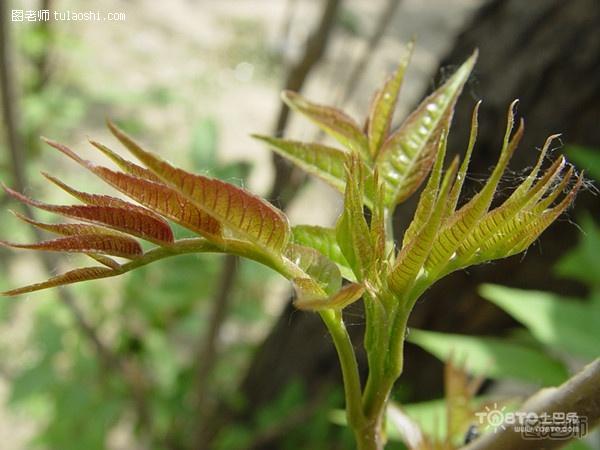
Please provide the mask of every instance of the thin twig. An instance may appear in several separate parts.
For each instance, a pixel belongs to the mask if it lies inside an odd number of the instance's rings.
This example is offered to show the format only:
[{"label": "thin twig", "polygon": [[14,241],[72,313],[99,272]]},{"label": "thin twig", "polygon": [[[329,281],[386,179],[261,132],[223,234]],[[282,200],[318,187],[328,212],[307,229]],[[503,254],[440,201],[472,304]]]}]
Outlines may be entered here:
[{"label": "thin twig", "polygon": [[[576,413],[578,417],[586,419],[589,432],[600,422],[600,357],[588,365],[584,369],[557,388],[549,388],[543,389],[528,399],[519,410],[523,412],[534,413],[539,417],[544,414],[563,413]],[[569,439],[553,439],[551,434],[544,436],[540,435],[540,439],[524,439],[521,433],[515,429],[516,423],[497,427],[496,433],[488,433],[467,446],[462,450],[504,450],[509,449],[532,450],[561,448],[576,437],[574,433]]]},{"label": "thin twig", "polygon": [[[371,35],[365,44],[361,56],[357,59],[343,88],[340,93],[339,98],[335,103],[343,106],[349,101],[350,97],[355,91],[365,73],[372,58],[375,54],[378,47],[400,4],[400,0],[388,0],[386,7],[382,9]],[[315,133],[313,141],[318,142],[323,141],[325,134],[321,129]]]},{"label": "thin twig", "polygon": [[[288,71],[284,86],[286,90],[300,91],[312,69],[316,66],[323,56],[330,38],[337,12],[342,0],[327,0],[319,24],[307,41],[303,55]],[[275,169],[275,178],[270,192],[267,197],[272,201],[276,202],[281,209],[285,209],[295,194],[295,189],[288,189],[293,169],[288,162],[273,152],[273,162]],[[287,128],[290,110],[286,104],[281,103],[274,130],[275,136],[282,136]]]},{"label": "thin twig", "polygon": [[296,6],[297,0],[287,0],[286,3],[284,15],[284,19],[281,26],[281,30],[278,35],[280,36],[278,50],[283,54],[285,54],[289,43],[290,33],[294,12]]},{"label": "thin twig", "polygon": [[363,76],[371,60],[375,53],[375,49],[378,47],[400,4],[400,0],[388,0],[386,7],[382,9],[371,35],[365,44],[361,56],[354,65],[345,85],[341,100],[341,104],[345,104],[355,90]]}]

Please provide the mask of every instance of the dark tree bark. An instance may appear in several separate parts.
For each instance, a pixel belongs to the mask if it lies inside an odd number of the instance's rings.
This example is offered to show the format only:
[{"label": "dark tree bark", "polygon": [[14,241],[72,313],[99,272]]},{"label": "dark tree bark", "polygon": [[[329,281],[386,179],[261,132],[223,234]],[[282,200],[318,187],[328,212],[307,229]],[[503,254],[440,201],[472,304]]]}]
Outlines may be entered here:
[{"label": "dark tree bark", "polygon": [[[478,96],[484,99],[480,116],[480,133],[471,168],[478,177],[484,177],[495,162],[504,130],[507,107],[513,98],[520,98],[519,113],[528,119],[525,136],[511,167],[523,168],[534,161],[547,135],[562,131],[564,142],[600,148],[600,32],[600,4],[595,0],[543,0],[532,2],[517,0],[495,0],[485,5],[457,39],[455,46],[441,64],[441,68],[459,64],[477,47],[481,52],[472,82],[467,87],[456,113],[450,149],[465,149],[471,110]],[[476,291],[479,284],[489,282],[525,288],[535,288],[573,294],[583,293],[581,286],[554,278],[551,273],[552,264],[579,238],[577,228],[564,220],[553,225],[524,257],[518,256],[451,275],[432,288],[417,305],[409,326],[462,333],[492,334],[500,332],[515,323],[497,309],[478,297]],[[253,411],[269,402],[291,379],[302,379],[313,392],[320,385],[340,382],[341,378],[334,349],[317,315],[295,312],[289,305],[258,352],[241,387]],[[442,366],[413,346],[406,348],[406,369],[401,382],[409,386],[412,400],[436,397],[441,393]],[[576,218],[581,210],[592,208],[596,214],[599,210],[598,198],[583,192],[570,216]],[[411,204],[398,213],[397,224],[400,232],[412,214]],[[362,326],[351,327],[356,343],[360,345]],[[467,186],[466,192],[473,192],[475,185]]]},{"label": "dark tree bark", "polygon": [[[483,8],[457,40],[455,46],[442,62],[441,68],[463,61],[475,48],[479,48],[480,55],[472,81],[458,105],[450,141],[450,149],[464,149],[469,131],[467,125],[476,98],[480,96],[483,100],[480,116],[479,137],[471,168],[473,174],[486,174],[497,157],[504,129],[507,108],[512,99],[519,98],[518,113],[526,119],[525,136],[511,163],[512,167],[519,169],[533,164],[546,137],[551,134],[560,132],[564,143],[576,143],[600,150],[600,37],[600,4],[593,0],[548,0],[532,2],[494,0]],[[565,294],[583,294],[582,287],[574,283],[552,276],[551,267],[579,238],[579,231],[565,218],[551,226],[525,256],[518,256],[454,274],[436,285],[415,308],[410,325],[416,327],[455,332],[485,334],[496,333],[513,324],[504,314],[476,294],[477,287],[482,283],[495,283],[522,288],[550,290]],[[427,397],[439,389],[442,371],[434,369],[438,364],[415,347],[407,346],[405,381],[412,384],[419,397]],[[575,220],[587,209],[597,216],[600,209],[599,198],[584,191],[567,217]],[[506,180],[504,186],[512,187],[516,180]]]}]

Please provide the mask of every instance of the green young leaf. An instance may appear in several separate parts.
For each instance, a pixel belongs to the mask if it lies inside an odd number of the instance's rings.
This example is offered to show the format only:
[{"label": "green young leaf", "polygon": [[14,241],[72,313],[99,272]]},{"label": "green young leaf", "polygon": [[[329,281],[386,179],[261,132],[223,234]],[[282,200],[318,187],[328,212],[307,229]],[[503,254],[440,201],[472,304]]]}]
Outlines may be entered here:
[{"label": "green young leaf", "polygon": [[515,233],[503,246],[498,246],[497,250],[503,257],[510,256],[521,253],[531,246],[536,239],[572,204],[583,182],[583,172],[578,178],[574,186],[557,205],[549,209],[544,209],[563,191],[571,177],[572,171],[572,167],[566,176],[561,182],[556,190],[551,193],[536,206],[533,212],[534,220],[526,227],[522,227],[519,233]]},{"label": "green young leaf", "polygon": [[[294,244],[289,244],[286,250],[286,257],[303,271],[312,280],[317,283],[326,294],[331,295],[335,293],[340,289],[342,282],[340,271],[334,263],[318,251],[312,248]],[[301,286],[306,288],[306,282]],[[313,295],[317,295],[317,292],[312,292]]]},{"label": "green young leaf", "polygon": [[411,329],[407,340],[431,353],[442,361],[446,361],[451,358],[456,361],[463,362],[467,371],[479,375],[488,376],[494,378],[512,378],[546,386],[558,385],[568,378],[568,373],[565,367],[558,361],[532,348],[519,344],[496,338],[466,336],[460,335]]},{"label": "green young leaf", "polygon": [[303,169],[307,172],[320,178],[341,192],[344,192],[345,182],[344,164],[346,159],[346,153],[335,148],[316,143],[306,143],[276,138],[257,135],[252,135],[257,139],[266,142],[275,152],[288,159]]},{"label": "green young leaf", "polygon": [[410,60],[414,46],[412,41],[407,47],[405,53],[401,59],[395,73],[391,75],[380,90],[375,95],[370,108],[367,128],[369,141],[369,150],[372,157],[376,157],[389,133],[394,110],[396,106],[406,69]]},{"label": "green young leaf", "polygon": [[245,190],[219,180],[187,172],[171,165],[154,154],[143,149],[128,136],[114,125],[109,122],[109,127],[113,133],[129,151],[167,184],[174,188],[196,206],[220,222],[225,226],[238,233],[261,248],[265,253],[277,258],[286,246],[290,236],[290,228],[287,218],[283,213],[261,198]]},{"label": "green young leaf", "polygon": [[590,148],[574,145],[569,145],[566,150],[566,154],[577,163],[579,167],[584,168],[596,181],[600,181],[600,153],[597,148]]},{"label": "green young leaf", "polygon": [[429,220],[438,202],[437,202],[442,174],[443,165],[446,153],[448,130],[443,131],[436,140],[436,161],[433,168],[426,185],[420,197],[412,220],[403,237],[402,248],[409,244],[422,229]]},{"label": "green young leaf", "polygon": [[[536,214],[540,201],[545,193],[562,192],[563,185],[555,186],[555,181],[559,176],[565,165],[564,158],[558,158],[532,188],[533,180],[537,178],[538,172],[552,137],[547,140],[547,142],[536,165],[530,174],[503,204],[487,214],[476,224],[457,249],[456,262],[455,266],[469,265],[476,260],[486,260],[504,257],[515,246],[512,242],[515,235],[520,242],[520,236],[529,234],[533,232],[532,224],[543,215],[543,208]],[[571,171],[563,179],[563,183],[568,183],[571,177]]]},{"label": "green young leaf", "polygon": [[449,196],[447,207],[443,217],[445,218],[455,212],[463,185],[466,178],[469,165],[472,154],[476,141],[478,130],[478,113],[482,102],[481,100],[476,103],[472,113],[471,126],[470,135],[466,153]]},{"label": "green young leaf", "polygon": [[548,292],[522,290],[493,285],[483,285],[480,289],[480,294],[485,298],[501,308],[528,328],[536,338],[550,349],[559,349],[567,354],[580,356],[592,359],[597,357],[600,349],[600,334],[598,326],[600,318],[600,306],[596,303],[564,298]]},{"label": "green young leaf", "polygon": [[580,241],[578,245],[561,258],[555,268],[557,274],[563,277],[577,280],[596,288],[600,287],[600,266],[599,262],[600,254],[600,228],[594,221],[590,215],[585,215],[581,222],[581,227],[583,231],[580,236]]},{"label": "green young leaf", "polygon": [[446,133],[443,133],[439,143],[440,149],[437,153],[438,157],[428,184],[422,195],[417,209],[429,209],[429,213],[425,223],[421,227],[418,233],[403,247],[389,276],[389,286],[397,296],[402,296],[407,293],[419,275],[430,252],[445,209],[447,199],[459,161],[455,159],[446,173],[440,187],[440,181],[443,162],[446,150]]},{"label": "green young leaf", "polygon": [[426,265],[427,271],[433,279],[444,270],[450,259],[454,257],[457,249],[483,216],[487,213],[502,175],[523,134],[523,121],[511,139],[514,120],[514,101],[509,109],[507,126],[502,150],[498,161],[490,177],[481,191],[470,201],[455,213],[447,218],[434,243]]},{"label": "green young leaf", "polygon": [[284,91],[282,94],[282,100],[292,109],[304,115],[312,121],[324,131],[340,142],[343,146],[361,155],[368,161],[370,157],[367,138],[361,130],[359,125],[350,117],[339,109],[327,106],[320,105],[310,102],[298,94],[290,91]]},{"label": "green young leaf", "polygon": [[436,142],[442,128],[446,127],[450,123],[456,101],[474,65],[477,56],[475,52],[457,71],[446,83],[424,100],[414,112],[410,114],[397,131],[387,139],[378,155],[376,162],[382,177],[389,187],[389,192],[387,202],[388,206],[392,207],[408,198],[419,186],[427,175],[435,159]]},{"label": "green young leaf", "polygon": [[372,244],[373,254],[373,267],[376,272],[381,274],[387,272],[388,252],[393,252],[392,248],[386,248],[386,221],[388,212],[385,207],[385,186],[380,182],[377,170],[375,169],[372,180],[375,187],[375,192],[373,204],[371,211],[371,217],[369,226],[370,230],[369,238]]},{"label": "green young leaf", "polygon": [[335,264],[315,249],[294,244],[290,244],[286,250],[286,257],[293,263],[305,272],[306,276],[292,278],[292,283],[296,292],[295,306],[299,309],[315,311],[320,311],[328,309],[335,309],[340,310],[359,299],[364,292],[364,287],[357,283],[350,283],[342,287],[340,272]]},{"label": "green young leaf", "polygon": [[370,229],[365,219],[363,210],[364,174],[363,168],[357,156],[353,154],[349,158],[346,166],[347,180],[344,202],[344,210],[336,225],[336,239],[343,254],[355,275],[357,280],[362,281],[368,276],[374,262],[374,250],[370,235]]},{"label": "green young leaf", "polygon": [[318,226],[304,225],[299,225],[292,228],[294,243],[313,248],[338,265],[343,277],[352,281],[356,280],[337,242],[335,229]]},{"label": "green young leaf", "polygon": [[305,291],[301,284],[304,279],[299,279],[294,282],[296,289],[299,294],[293,304],[300,310],[319,311],[329,309],[341,310],[361,298],[365,290],[363,285],[356,283],[350,283],[345,285],[337,292],[329,297],[323,298],[319,296],[310,296],[302,295]]}]

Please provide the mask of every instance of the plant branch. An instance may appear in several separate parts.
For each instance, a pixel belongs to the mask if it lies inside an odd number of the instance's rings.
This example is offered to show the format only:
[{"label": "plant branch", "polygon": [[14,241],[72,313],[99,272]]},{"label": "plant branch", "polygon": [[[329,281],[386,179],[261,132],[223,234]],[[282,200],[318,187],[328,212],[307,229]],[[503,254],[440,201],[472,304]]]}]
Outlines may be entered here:
[{"label": "plant branch", "polygon": [[[575,412],[579,418],[586,418],[589,431],[600,422],[600,357],[587,366],[580,372],[558,387],[543,389],[528,399],[519,410],[526,412],[533,412],[539,416],[545,413],[550,414],[557,412]],[[535,440],[525,440],[519,432],[515,430],[515,425],[507,425],[506,428],[499,427],[497,432],[484,435],[462,450],[498,450],[513,449],[526,450],[551,449],[560,448],[566,445],[570,439],[561,440],[553,439],[551,435]]]},{"label": "plant branch", "polygon": [[388,0],[387,4],[382,10],[379,16],[371,34],[364,47],[361,55],[358,60],[354,65],[346,83],[341,100],[342,104],[348,101],[349,97],[354,93],[371,59],[375,53],[375,50],[378,46],[393,18],[400,4],[400,0]]}]

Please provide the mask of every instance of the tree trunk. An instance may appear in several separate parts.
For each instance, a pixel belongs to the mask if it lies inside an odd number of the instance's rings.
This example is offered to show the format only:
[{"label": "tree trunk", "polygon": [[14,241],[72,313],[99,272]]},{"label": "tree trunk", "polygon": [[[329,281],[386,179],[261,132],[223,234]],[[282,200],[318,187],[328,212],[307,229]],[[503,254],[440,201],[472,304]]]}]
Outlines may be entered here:
[{"label": "tree trunk", "polygon": [[[468,96],[484,99],[480,113],[479,135],[470,171],[478,177],[486,175],[498,156],[509,102],[519,97],[518,113],[526,119],[525,136],[510,165],[518,170],[533,164],[546,137],[551,134],[562,133],[562,141],[567,144],[575,143],[600,150],[600,33],[600,4],[594,0],[548,0],[529,2],[518,0],[494,0],[481,9],[457,40],[456,44],[441,64],[441,68],[464,61],[475,47],[480,49],[480,55],[471,84],[467,86],[456,111],[455,125],[450,134],[450,148],[464,151],[468,137],[469,118],[476,99]],[[492,334],[514,324],[507,316],[477,295],[477,287],[482,283],[497,283],[521,288],[550,290],[564,294],[583,294],[582,287],[575,283],[554,277],[551,271],[554,264],[580,237],[578,230],[567,218],[577,220],[586,209],[597,216],[600,209],[599,198],[583,191],[579,196],[575,207],[561,220],[551,226],[525,256],[517,256],[457,273],[435,285],[417,305],[409,323],[413,327],[474,334]],[[422,398],[440,390],[441,371],[434,368],[440,364],[413,346],[406,346],[406,370],[402,380],[411,384],[418,397]],[[504,186],[513,187],[517,180],[504,181]],[[475,186],[465,185],[466,192],[474,192]]]},{"label": "tree trunk", "polygon": [[[480,179],[488,174],[498,155],[509,103],[515,98],[520,98],[519,113],[528,119],[524,139],[513,160],[513,167],[522,168],[532,164],[547,135],[562,131],[564,143],[575,143],[600,149],[600,32],[600,4],[595,0],[550,1],[494,0],[483,7],[459,37],[453,49],[444,60],[440,67],[459,64],[477,47],[481,51],[473,79],[459,103],[451,136],[450,149],[465,149],[471,112],[477,97],[483,98],[478,142],[470,170]],[[451,275],[432,288],[417,305],[409,326],[462,333],[493,334],[515,324],[508,317],[476,294],[477,286],[485,281],[524,288],[537,288],[572,294],[582,293],[582,286],[552,277],[551,266],[579,238],[577,228],[564,219],[551,227],[525,257],[518,256]],[[334,349],[317,315],[294,311],[290,304],[257,353],[241,388],[248,406],[239,417],[248,417],[273,399],[293,379],[303,380],[311,392],[316,392],[319,386],[340,382],[341,378]],[[411,400],[440,396],[442,385],[441,364],[414,347],[406,346],[406,370],[401,380],[411,393]],[[598,198],[582,192],[575,210],[568,215],[576,219],[585,208],[599,210]],[[413,212],[409,205],[398,213],[397,222],[400,233]],[[350,327],[356,346],[361,345],[362,326]],[[466,186],[465,193],[473,192],[474,184]],[[517,180],[504,180],[509,187]],[[353,315],[351,322],[362,322]]]}]

